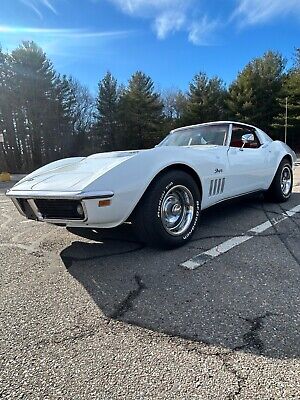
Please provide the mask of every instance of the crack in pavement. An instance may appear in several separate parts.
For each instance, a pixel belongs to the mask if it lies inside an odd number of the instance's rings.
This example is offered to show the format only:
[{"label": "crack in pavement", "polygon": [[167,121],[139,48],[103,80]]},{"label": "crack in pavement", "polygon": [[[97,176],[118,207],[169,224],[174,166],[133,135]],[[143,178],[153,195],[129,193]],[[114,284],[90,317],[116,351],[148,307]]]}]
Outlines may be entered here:
[{"label": "crack in pavement", "polygon": [[[51,338],[47,339],[44,339],[36,343],[35,344],[36,347],[41,346],[45,346],[51,344],[61,344],[65,342],[67,342],[79,340],[95,336],[98,332],[98,328],[102,325],[100,324],[95,327],[89,329],[85,329],[85,330],[73,335],[69,335],[64,337],[60,339]],[[63,332],[59,332],[55,334],[60,334]],[[75,331],[76,327],[74,327]]]},{"label": "crack in pavement", "polygon": [[276,315],[278,315],[270,312],[266,312],[265,314],[252,318],[239,317],[251,325],[249,331],[244,334],[243,337],[244,344],[240,346],[235,347],[234,350],[243,350],[248,349],[257,350],[260,355],[264,352],[264,345],[263,341],[259,338],[259,332],[263,327],[263,323],[265,318]]},{"label": "crack in pavement", "polygon": [[[276,214],[280,216],[282,216],[282,212],[273,210],[267,210],[264,205],[264,208],[262,205],[263,204],[265,203],[261,203],[261,206],[262,207],[257,207],[249,205],[244,206],[246,207],[246,208],[255,210],[259,211],[263,211],[267,212],[271,214]],[[292,220],[299,220],[300,222],[300,216],[298,217],[296,213],[295,215],[291,216],[287,216]],[[285,209],[279,204],[277,204],[281,209],[284,213],[286,215],[288,214],[286,214],[289,210],[290,209]]]},{"label": "crack in pavement", "polygon": [[288,211],[290,210],[286,210],[280,205],[282,204],[278,204],[279,208],[282,210],[283,214],[292,220],[292,221],[299,231],[300,233],[300,224],[295,220],[300,220],[300,216],[299,218],[295,218],[296,213],[293,217],[292,217],[288,215]]},{"label": "crack in pavement", "polygon": [[[217,358],[228,372],[232,374],[236,380],[237,388],[227,395],[225,399],[228,400],[234,400],[241,392],[247,381],[249,374],[246,376],[242,376],[237,369],[233,367],[228,359],[230,356],[234,356],[236,352],[235,350],[228,350],[212,352],[202,350],[197,347],[198,341],[192,342],[188,339],[190,343],[183,342],[184,338],[173,335],[174,334],[163,333],[164,337],[169,337],[172,341],[178,343],[178,339],[181,343],[184,351],[196,353],[200,356],[213,357]],[[68,342],[73,342],[95,336],[99,331],[99,327],[102,324],[98,324],[72,335],[68,335],[60,339],[51,338],[42,340],[34,344],[35,348],[45,346],[52,344],[62,344]],[[137,290],[131,292],[131,293],[143,290],[145,286],[142,282],[140,277],[136,276],[136,281],[139,282]],[[119,321],[114,321],[108,317],[108,319],[104,318],[104,322],[108,325],[112,322],[116,323]],[[64,331],[60,332],[56,332],[55,335],[63,334]],[[33,346],[26,346],[22,349],[30,348]],[[127,301],[130,294],[123,302]],[[72,329],[76,330],[77,326]],[[137,297],[136,293],[133,297]],[[129,325],[133,325],[130,322]],[[205,345],[209,344],[204,343]]]},{"label": "crack in pavement", "polygon": [[[221,362],[225,369],[235,377],[237,382],[237,388],[230,393],[224,398],[227,400],[232,400],[236,399],[241,392],[246,383],[249,376],[249,372],[246,376],[242,376],[237,369],[232,366],[228,358],[235,355],[236,351],[235,349],[223,351],[212,352],[203,351],[194,345],[200,342],[193,342],[193,347],[190,347],[190,343],[184,344],[184,349],[189,352],[193,352],[201,356],[215,357]],[[170,339],[177,339],[172,334]],[[209,345],[208,342],[204,344]]]},{"label": "crack in pavement", "polygon": [[242,376],[238,371],[237,369],[233,367],[227,359],[228,355],[234,354],[234,352],[224,355],[220,355],[219,358],[223,363],[224,366],[227,370],[228,371],[233,374],[237,381],[237,389],[229,394],[226,398],[228,400],[233,400],[237,398],[240,394],[243,388],[244,387],[249,376],[249,372],[246,377]]},{"label": "crack in pavement", "polygon": [[237,398],[240,394],[247,381],[249,374],[245,377],[240,374],[237,369],[233,367],[227,359],[229,355],[235,354],[237,351],[250,349],[258,351],[259,355],[262,355],[264,348],[264,344],[259,336],[259,332],[263,327],[263,323],[265,318],[276,315],[278,315],[270,312],[266,312],[265,314],[252,318],[248,318],[240,317],[245,321],[251,325],[249,331],[244,334],[243,337],[244,345],[235,347],[232,351],[225,354],[220,354],[218,355],[226,369],[230,372],[236,377],[238,386],[236,390],[228,395],[226,398],[228,400],[233,400]]},{"label": "crack in pavement", "polygon": [[277,228],[276,224],[274,224],[274,220],[273,219],[269,217],[268,213],[265,209],[263,202],[262,205],[262,209],[266,217],[271,224],[273,228],[275,231],[276,235],[287,250],[291,256],[296,262],[298,265],[299,267],[300,265],[300,261],[297,257],[293,252],[289,245],[286,241],[285,239],[286,235],[285,234],[281,234]]},{"label": "crack in pavement", "polygon": [[126,297],[115,309],[110,315],[109,317],[113,319],[117,319],[122,317],[123,316],[133,307],[133,303],[144,290],[148,288],[146,286],[143,282],[140,276],[136,274],[134,278],[137,285],[136,289],[130,291]]}]

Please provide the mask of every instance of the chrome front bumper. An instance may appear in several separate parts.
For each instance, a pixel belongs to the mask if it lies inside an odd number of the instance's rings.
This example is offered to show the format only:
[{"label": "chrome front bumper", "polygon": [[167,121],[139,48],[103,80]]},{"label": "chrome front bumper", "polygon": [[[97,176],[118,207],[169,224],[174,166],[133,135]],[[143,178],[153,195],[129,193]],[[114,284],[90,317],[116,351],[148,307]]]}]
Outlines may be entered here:
[{"label": "chrome front bumper", "polygon": [[[24,217],[38,221],[46,222],[54,224],[65,224],[77,222],[84,223],[88,220],[88,214],[85,200],[98,199],[108,199],[114,196],[114,193],[110,191],[90,192],[83,192],[79,193],[69,192],[60,193],[50,192],[37,192],[29,191],[27,192],[9,191],[5,194],[10,197],[20,214]],[[81,204],[84,214],[82,218],[74,218],[70,219],[61,217],[57,218],[45,218],[39,209],[35,201],[44,199],[48,200],[73,200],[78,202]],[[26,200],[26,202],[30,208],[30,212],[26,214],[26,210],[23,210],[19,200]]]},{"label": "chrome front bumper", "polygon": [[114,192],[110,191],[84,192],[56,192],[48,191],[50,192],[45,191],[41,192],[42,191],[26,191],[8,190],[5,195],[11,198],[17,198],[34,199],[32,198],[41,199],[59,199],[78,200],[99,198],[100,199],[106,198],[110,198],[114,196]]}]

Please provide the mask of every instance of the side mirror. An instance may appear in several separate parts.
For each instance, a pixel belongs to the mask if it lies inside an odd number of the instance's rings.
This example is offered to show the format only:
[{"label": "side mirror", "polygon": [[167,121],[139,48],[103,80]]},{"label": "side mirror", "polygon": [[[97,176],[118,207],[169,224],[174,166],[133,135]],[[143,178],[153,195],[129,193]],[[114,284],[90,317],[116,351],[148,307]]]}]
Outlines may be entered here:
[{"label": "side mirror", "polygon": [[248,144],[255,141],[254,135],[252,134],[244,134],[242,137],[242,139],[243,145]]},{"label": "side mirror", "polygon": [[242,140],[243,144],[241,148],[240,149],[242,152],[243,150],[245,145],[248,144],[249,144],[255,141],[255,138],[253,134],[249,133],[250,134],[245,134],[242,136]]}]

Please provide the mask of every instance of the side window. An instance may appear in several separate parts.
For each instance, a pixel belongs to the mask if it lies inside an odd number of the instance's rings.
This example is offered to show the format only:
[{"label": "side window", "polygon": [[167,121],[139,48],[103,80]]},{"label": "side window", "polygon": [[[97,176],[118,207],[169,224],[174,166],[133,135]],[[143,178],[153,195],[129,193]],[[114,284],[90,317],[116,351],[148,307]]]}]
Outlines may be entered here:
[{"label": "side window", "polygon": [[233,125],[230,147],[236,147],[241,148],[243,144],[242,140],[242,136],[246,134],[253,134],[255,141],[251,143],[245,144],[244,148],[251,148],[256,149],[260,147],[260,142],[255,131],[256,130],[249,127]]}]

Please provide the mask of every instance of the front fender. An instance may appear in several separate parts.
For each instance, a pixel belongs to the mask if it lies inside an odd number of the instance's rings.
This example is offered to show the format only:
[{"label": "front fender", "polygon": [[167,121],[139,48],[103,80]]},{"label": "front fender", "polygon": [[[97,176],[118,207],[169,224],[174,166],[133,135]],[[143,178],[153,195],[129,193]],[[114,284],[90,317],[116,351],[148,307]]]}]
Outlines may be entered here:
[{"label": "front fender", "polygon": [[174,155],[169,151],[155,151],[151,150],[142,152],[138,155],[127,160],[114,168],[85,188],[86,192],[105,189],[114,192],[114,196],[112,200],[112,207],[109,211],[110,216],[113,220],[111,226],[117,226],[124,222],[130,215],[146,191],[153,180],[160,172],[169,167],[176,164],[181,164],[190,168],[197,173],[192,163],[187,161],[183,154],[180,156],[176,151]]}]

